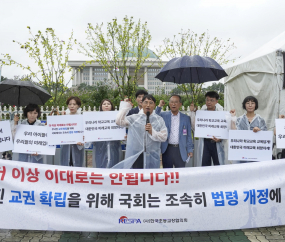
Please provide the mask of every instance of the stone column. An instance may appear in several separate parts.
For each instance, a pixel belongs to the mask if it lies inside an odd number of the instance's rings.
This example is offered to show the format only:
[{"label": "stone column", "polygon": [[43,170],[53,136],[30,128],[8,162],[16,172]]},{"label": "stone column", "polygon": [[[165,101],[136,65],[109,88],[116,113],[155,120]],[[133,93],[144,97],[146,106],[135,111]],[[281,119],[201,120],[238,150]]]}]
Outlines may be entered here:
[{"label": "stone column", "polygon": [[89,74],[89,85],[92,85],[92,69],[94,68],[90,67]]},{"label": "stone column", "polygon": [[148,83],[147,70],[148,70],[147,67],[144,67],[144,87],[147,91],[148,89]]},{"label": "stone column", "polygon": [[73,79],[72,82],[72,86],[75,86],[76,84],[76,79],[75,70],[76,72],[75,67],[72,67],[72,75]]}]

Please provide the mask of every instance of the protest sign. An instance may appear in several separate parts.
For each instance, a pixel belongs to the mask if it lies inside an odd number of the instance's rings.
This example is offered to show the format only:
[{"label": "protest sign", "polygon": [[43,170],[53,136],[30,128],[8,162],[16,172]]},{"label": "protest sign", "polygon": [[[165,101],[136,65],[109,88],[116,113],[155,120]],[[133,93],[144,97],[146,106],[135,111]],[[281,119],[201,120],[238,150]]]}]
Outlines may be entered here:
[{"label": "protest sign", "polygon": [[123,127],[118,126],[115,122],[116,116],[118,112],[119,111],[106,111],[102,112],[87,112],[83,113],[84,132],[85,142],[100,141],[122,140],[126,139],[124,137],[126,133],[126,129]]},{"label": "protest sign", "polygon": [[231,230],[271,226],[284,225],[285,207],[282,197],[285,187],[284,177],[285,169],[285,160],[279,160],[233,165],[185,169],[181,168],[164,170],[160,169],[143,169],[139,170],[127,169],[121,170],[75,167],[53,166],[40,164],[0,160],[0,201],[1,205],[0,228],[8,229],[66,231],[127,232],[164,232],[189,231]]},{"label": "protest sign", "polygon": [[285,119],[277,119],[275,120],[276,126],[276,147],[279,148],[285,148]]},{"label": "protest sign", "polygon": [[1,121],[0,124],[0,152],[12,150],[13,148],[13,141],[12,137],[11,130],[10,122],[8,121]]},{"label": "protest sign", "polygon": [[228,142],[229,146],[228,151],[228,159],[231,160],[254,161],[263,161],[272,159],[272,141],[273,135],[272,131],[260,131],[255,133],[251,130],[229,130],[229,137]]},{"label": "protest sign", "polygon": [[50,145],[76,144],[79,142],[83,143],[83,119],[82,115],[62,115],[60,116],[48,116],[47,118],[48,134],[48,141]]},{"label": "protest sign", "polygon": [[195,125],[195,137],[204,138],[213,138],[213,136],[219,139],[228,139],[228,123],[226,117],[229,113],[230,112],[222,111],[203,111],[199,110],[196,112]]},{"label": "protest sign", "polygon": [[40,155],[55,155],[55,151],[56,147],[54,146],[49,146],[48,140],[47,137],[47,127],[45,126],[27,125],[18,125],[15,136],[14,143],[14,148],[13,152],[18,153],[34,154],[37,153]]}]

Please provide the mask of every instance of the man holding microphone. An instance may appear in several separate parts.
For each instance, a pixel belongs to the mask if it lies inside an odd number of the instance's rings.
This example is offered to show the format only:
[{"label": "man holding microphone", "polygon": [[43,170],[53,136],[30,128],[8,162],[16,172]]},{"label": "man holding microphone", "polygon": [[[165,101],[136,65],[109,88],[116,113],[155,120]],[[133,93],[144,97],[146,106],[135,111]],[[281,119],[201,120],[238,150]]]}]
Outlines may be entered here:
[{"label": "man holding microphone", "polygon": [[137,169],[154,168],[160,168],[160,148],[161,142],[167,141],[167,129],[164,120],[154,112],[156,99],[151,95],[145,95],[142,100],[142,108],[139,113],[128,116],[127,115],[129,111],[132,107],[132,102],[121,101],[119,112],[116,119],[116,124],[120,126],[127,127],[129,128],[128,134],[126,154],[126,159],[122,161],[112,168],[126,169],[131,168]]}]

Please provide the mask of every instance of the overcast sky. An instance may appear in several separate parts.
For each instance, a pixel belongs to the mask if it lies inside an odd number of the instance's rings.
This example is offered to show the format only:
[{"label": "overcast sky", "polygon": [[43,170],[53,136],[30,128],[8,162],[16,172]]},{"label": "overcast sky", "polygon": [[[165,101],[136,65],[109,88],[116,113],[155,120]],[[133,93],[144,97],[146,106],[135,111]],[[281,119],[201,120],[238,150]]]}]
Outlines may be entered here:
[{"label": "overcast sky", "polygon": [[[132,16],[137,20],[147,21],[152,37],[151,48],[160,44],[165,37],[171,37],[182,29],[190,29],[199,34],[209,29],[210,35],[225,39],[231,38],[238,48],[232,53],[234,57],[238,56],[245,57],[281,33],[285,31],[285,0],[279,0],[159,0],[145,0],[141,1],[133,0],[53,0],[46,1],[31,0],[0,0],[0,53],[9,53],[16,60],[23,63],[30,63],[25,51],[20,49],[12,40],[24,42],[29,38],[27,27],[28,25],[35,33],[38,29],[44,31],[46,27],[54,28],[58,36],[63,40],[67,40],[72,30],[76,39],[81,42],[85,40],[87,23],[93,24],[110,21],[115,17],[122,19],[125,15]],[[19,68],[3,66],[2,75],[9,78],[26,73]],[[75,49],[70,56],[70,60],[85,59]]]}]

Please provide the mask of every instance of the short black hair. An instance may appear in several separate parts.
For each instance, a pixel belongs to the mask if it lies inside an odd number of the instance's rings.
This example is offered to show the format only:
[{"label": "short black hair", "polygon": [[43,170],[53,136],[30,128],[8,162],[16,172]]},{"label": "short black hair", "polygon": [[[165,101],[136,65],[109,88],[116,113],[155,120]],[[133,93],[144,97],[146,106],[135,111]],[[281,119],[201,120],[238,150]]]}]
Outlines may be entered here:
[{"label": "short black hair", "polygon": [[111,111],[114,111],[115,109],[115,108],[112,102],[110,101],[112,100],[107,99],[103,99],[101,102],[99,107],[99,111],[102,111],[102,106],[105,101],[108,101],[111,105]]},{"label": "short black hair", "polygon": [[243,109],[246,110],[245,104],[250,101],[254,102],[255,104],[255,110],[259,109],[258,108],[258,101],[255,97],[251,96],[248,96],[243,100],[242,105]]},{"label": "short black hair", "polygon": [[173,97],[175,96],[179,98],[179,102],[182,103],[182,99],[180,95],[174,94],[170,96],[172,97],[169,98],[169,100]]},{"label": "short black hair", "polygon": [[141,94],[145,95],[143,96],[148,95],[148,92],[142,89],[138,89],[140,90],[137,90],[136,95],[135,93],[136,99],[139,95],[143,95]]},{"label": "short black hair", "polygon": [[148,94],[144,96],[142,100],[142,102],[146,100],[146,99],[154,101],[154,103],[156,103],[156,99],[151,95]]},{"label": "short black hair", "polygon": [[205,99],[206,97],[215,98],[217,101],[219,98],[219,94],[217,92],[213,91],[210,91],[205,94]]},{"label": "short black hair", "polygon": [[37,118],[41,116],[41,112],[39,106],[36,104],[29,104],[25,107],[24,112],[24,117],[27,118],[27,113],[31,111],[34,111],[35,110],[38,114]]}]

